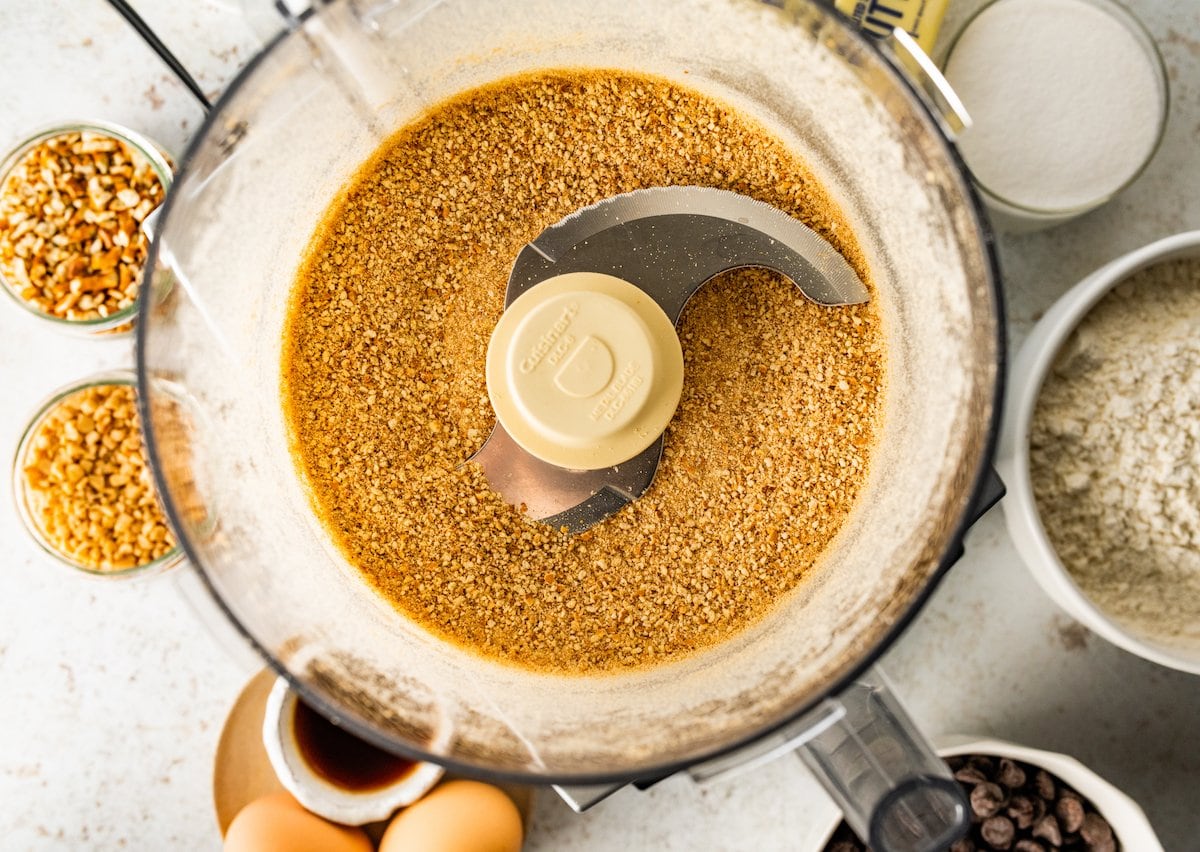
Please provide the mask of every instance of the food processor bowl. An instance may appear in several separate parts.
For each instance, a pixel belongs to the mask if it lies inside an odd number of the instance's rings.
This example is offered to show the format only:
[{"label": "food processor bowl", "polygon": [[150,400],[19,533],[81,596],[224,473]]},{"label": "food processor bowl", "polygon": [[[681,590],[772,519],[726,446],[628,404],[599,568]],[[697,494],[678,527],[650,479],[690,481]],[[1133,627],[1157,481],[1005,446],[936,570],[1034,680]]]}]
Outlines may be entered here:
[{"label": "food processor bowl", "polygon": [[[998,394],[1001,313],[990,241],[962,167],[936,116],[880,52],[834,12],[809,2],[779,4],[734,0],[676,0],[631,4],[607,0],[529,0],[519,3],[385,1],[326,4],[271,44],[229,88],[186,155],[163,216],[137,335],[143,418],[163,499],[190,558],[227,614],[310,704],[380,746],[491,777],[581,783],[657,775],[740,746],[795,719],[868,666],[914,614],[956,550],[990,452]],[[846,524],[811,575],[760,621],[716,647],[659,667],[593,676],[549,675],[489,661],[431,636],[382,600],[334,546],[318,520],[291,456],[280,394],[281,338],[292,284],[318,222],[349,178],[391,133],[454,93],[519,72],[562,67],[620,68],[658,75],[723,100],[758,120],[804,157],[849,220],[872,271],[887,338],[885,415],[868,480]],[[530,235],[553,223],[530,210]]]}]

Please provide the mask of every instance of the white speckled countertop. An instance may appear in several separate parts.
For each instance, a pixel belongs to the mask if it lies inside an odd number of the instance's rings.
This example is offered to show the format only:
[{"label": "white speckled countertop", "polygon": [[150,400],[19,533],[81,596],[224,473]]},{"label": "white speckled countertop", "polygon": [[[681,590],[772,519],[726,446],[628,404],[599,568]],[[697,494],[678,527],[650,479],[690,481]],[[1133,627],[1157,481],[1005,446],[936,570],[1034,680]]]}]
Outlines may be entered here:
[{"label": "white speckled countertop", "polygon": [[[0,508],[0,849],[219,849],[211,801],[211,762],[224,715],[258,663],[234,643],[215,640],[180,592],[186,573],[138,583],[110,583],[73,575],[46,561],[25,538],[6,493]],[[993,511],[972,529],[964,558],[953,568],[919,618],[882,661],[913,715],[929,733],[980,733],[1074,754],[1142,803],[1168,850],[1200,850],[1200,679],[1155,666],[1109,646],[1059,612],[1036,586],[1009,543],[999,511]],[[40,125],[73,117],[103,118],[130,125],[178,152],[202,117],[191,98],[102,0],[0,0],[0,150]],[[1200,227],[1200,4],[1192,0],[1126,0],[1155,36],[1170,72],[1173,111],[1162,148],[1141,179],[1110,205],[1058,230],[999,241],[1014,343],[1055,298],[1087,273],[1114,257],[1166,234]],[[643,793],[626,788],[582,817],[550,795],[539,797],[528,847],[532,850],[786,850],[806,848],[826,807],[824,795],[795,758],[785,758],[731,782],[701,788],[679,775]],[[0,455],[7,465],[27,416],[51,389],[98,369],[130,364],[130,342],[68,339],[34,324],[10,306],[0,306]],[[255,40],[239,18],[240,0],[140,0],[136,5],[210,92],[216,93],[254,51]],[[946,26],[949,33],[980,0],[955,0]]]}]

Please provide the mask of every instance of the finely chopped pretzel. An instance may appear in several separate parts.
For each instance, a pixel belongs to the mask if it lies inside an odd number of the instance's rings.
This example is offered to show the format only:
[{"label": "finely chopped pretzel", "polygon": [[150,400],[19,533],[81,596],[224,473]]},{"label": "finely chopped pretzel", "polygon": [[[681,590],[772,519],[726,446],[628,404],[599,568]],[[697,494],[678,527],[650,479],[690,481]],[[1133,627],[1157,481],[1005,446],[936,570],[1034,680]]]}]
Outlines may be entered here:
[{"label": "finely chopped pretzel", "polygon": [[0,186],[0,273],[17,296],[41,312],[69,321],[108,317],[134,304],[149,241],[139,228],[142,221],[163,199],[163,184],[149,162],[122,140],[93,131],[67,132],[35,144],[17,163]]},{"label": "finely chopped pretzel", "polygon": [[529,519],[497,497],[476,465],[464,465],[494,425],[483,374],[488,338],[502,310],[507,273],[520,247],[573,210],[622,192],[674,183],[712,186],[746,193],[798,216],[839,249],[871,287],[853,232],[804,164],[767,130],[720,102],[668,81],[620,72],[547,72],[468,91],[400,130],[352,180],[317,230],[294,288],[283,344],[283,391],[297,462],[311,486],[314,508],[347,558],[400,612],[438,635],[488,657],[537,670],[591,672],[653,665],[716,645],[751,624],[802,581],[845,521],[864,481],[882,409],[884,338],[875,302],[832,310],[807,303],[791,283],[763,270],[744,270],[719,277],[692,298],[679,326],[686,367],[685,386],[653,488],[591,531],[573,537]]},{"label": "finely chopped pretzel", "polygon": [[22,464],[25,497],[34,522],[48,544],[76,564],[100,572],[123,570],[144,565],[169,553],[175,546],[174,537],[159,506],[145,461],[133,386],[121,384],[87,386],[58,402],[37,426]]}]

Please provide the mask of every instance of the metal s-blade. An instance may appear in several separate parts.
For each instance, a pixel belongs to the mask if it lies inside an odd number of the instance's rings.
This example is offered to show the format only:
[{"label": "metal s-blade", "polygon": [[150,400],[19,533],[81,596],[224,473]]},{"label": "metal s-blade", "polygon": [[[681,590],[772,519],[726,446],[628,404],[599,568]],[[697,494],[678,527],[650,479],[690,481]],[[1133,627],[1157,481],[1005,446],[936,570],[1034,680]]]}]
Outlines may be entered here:
[{"label": "metal s-blade", "polygon": [[[810,300],[826,307],[866,302],[870,293],[846,260],[824,238],[798,220],[765,203],[729,191],[700,187],[661,187],[619,195],[584,208],[548,228],[520,251],[508,279],[505,307],[529,289],[550,278],[572,272],[596,272],[610,274],[638,286],[656,301],[673,323],[677,323],[689,298],[716,275],[736,268],[763,267],[785,276]],[[589,471],[572,471],[549,464],[528,453],[498,423],[489,439],[471,459],[482,467],[490,485],[509,503],[523,507],[528,516],[574,533],[589,529],[641,495],[651,486],[662,454],[663,436],[637,456],[612,467]]]},{"label": "metal s-blade", "polygon": [[575,534],[586,530],[613,514],[628,503],[641,497],[652,483],[662,453],[663,441],[661,436],[648,448],[629,460],[612,467],[588,471],[574,471],[551,465],[528,453],[498,423],[485,443],[470,459],[482,468],[490,486],[510,504],[520,506],[528,517]]},{"label": "metal s-blade", "polygon": [[844,257],[820,235],[796,219],[770,205],[733,192],[703,187],[682,186],[645,189],[617,196],[581,209],[548,228],[520,252],[509,277],[505,305],[545,278],[574,271],[605,272],[635,283],[654,297],[674,321],[688,298],[711,277],[731,269],[754,266],[771,269],[790,279],[811,302],[830,306],[862,303],[868,299],[868,291]]}]

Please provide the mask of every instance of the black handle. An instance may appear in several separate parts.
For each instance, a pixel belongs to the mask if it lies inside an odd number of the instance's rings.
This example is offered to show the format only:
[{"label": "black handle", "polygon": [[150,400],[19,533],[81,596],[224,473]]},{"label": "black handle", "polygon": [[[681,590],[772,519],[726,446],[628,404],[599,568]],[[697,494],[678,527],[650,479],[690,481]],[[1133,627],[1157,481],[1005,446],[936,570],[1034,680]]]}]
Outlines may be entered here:
[{"label": "black handle", "polygon": [[125,0],[107,0],[110,6],[125,19],[143,40],[160,58],[196,99],[206,113],[211,110],[212,105],[197,82],[145,21]]}]

